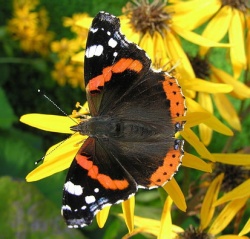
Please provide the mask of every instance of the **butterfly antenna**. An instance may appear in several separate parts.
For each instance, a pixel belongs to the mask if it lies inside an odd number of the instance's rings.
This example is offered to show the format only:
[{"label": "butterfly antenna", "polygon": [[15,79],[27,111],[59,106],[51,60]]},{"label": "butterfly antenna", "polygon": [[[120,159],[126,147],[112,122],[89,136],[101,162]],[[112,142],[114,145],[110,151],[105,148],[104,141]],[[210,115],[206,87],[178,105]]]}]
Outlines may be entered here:
[{"label": "butterfly antenna", "polygon": [[67,138],[60,142],[54,149],[50,151],[38,160],[35,162],[35,165],[39,164],[39,163],[44,161],[45,157],[49,155],[62,145],[65,141],[72,137],[75,133],[76,135],[76,132],[74,133]]},{"label": "butterfly antenna", "polygon": [[62,113],[66,116],[68,117],[73,121],[78,124],[78,122],[74,119],[71,117],[64,111],[51,99],[44,93],[39,89],[38,90],[39,94],[40,93],[49,101]]},{"label": "butterfly antenna", "polygon": [[[54,105],[61,113],[69,118],[77,124],[79,123],[75,120],[75,119],[70,116],[63,110],[51,99],[44,93],[39,89],[38,88],[38,92],[43,95],[46,99]],[[49,155],[53,152],[59,147],[67,140],[75,134],[76,132],[74,133],[62,141],[52,150],[46,154],[34,163],[37,164],[35,165],[39,164],[39,163],[44,161],[45,157]]]}]

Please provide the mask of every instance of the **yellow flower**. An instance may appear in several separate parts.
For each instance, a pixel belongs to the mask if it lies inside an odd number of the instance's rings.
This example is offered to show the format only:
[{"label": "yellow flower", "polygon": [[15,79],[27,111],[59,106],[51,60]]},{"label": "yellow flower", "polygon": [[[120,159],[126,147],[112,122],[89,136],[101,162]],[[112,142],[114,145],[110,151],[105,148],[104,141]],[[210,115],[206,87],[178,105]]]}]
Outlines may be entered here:
[{"label": "yellow flower", "polygon": [[14,1],[13,2],[13,6],[14,10],[19,9],[25,7],[30,8],[28,9],[34,10],[37,6],[39,3],[39,1],[37,0],[16,0]]},{"label": "yellow flower", "polygon": [[[134,223],[136,227],[136,228],[123,237],[123,239],[127,239],[139,233],[145,233],[157,236],[158,239],[164,239],[168,238],[171,239],[175,239],[178,234],[179,233],[184,232],[182,228],[172,224],[171,214],[172,198],[168,196],[165,202],[162,213],[160,222],[159,220],[158,220],[140,217],[138,216],[134,216]],[[124,216],[120,215],[121,218],[124,218]]]},{"label": "yellow flower", "polygon": [[51,74],[52,74],[53,79],[57,81],[59,85],[63,86],[64,85],[68,82],[69,77],[71,77],[72,76],[74,72],[73,70],[73,66],[68,64],[64,61],[60,61],[56,63],[55,62],[54,69]]},{"label": "yellow flower", "polygon": [[[197,101],[202,107],[212,114],[214,114],[214,103],[223,119],[225,119],[232,128],[239,131],[241,130],[241,125],[239,117],[237,112],[225,93],[228,93],[238,98],[243,99],[250,97],[250,88],[241,82],[236,80],[226,72],[213,66],[208,60],[198,55],[194,57],[190,57],[190,61],[195,72],[195,74],[198,79],[207,80],[215,84],[213,86],[220,88],[222,92],[217,92],[213,91],[209,92],[202,89],[198,89],[196,84],[193,85],[193,81],[189,86],[188,89],[196,90],[198,94]],[[200,136],[205,145],[207,145],[211,142],[212,134],[212,129],[204,124],[199,125]],[[224,87],[217,83],[225,83]],[[228,92],[225,87],[225,85],[228,89]],[[230,93],[229,88],[232,88]]]},{"label": "yellow flower", "polygon": [[53,79],[57,81],[58,84],[62,86],[68,83],[70,85],[75,88],[79,86],[83,89],[86,89],[84,88],[83,77],[83,67],[81,63],[75,62],[70,61],[69,56],[71,48],[70,50],[66,45],[64,51],[60,52],[64,46],[64,44],[62,40],[60,43],[54,42],[53,46],[52,44],[53,51],[58,52],[59,56],[61,56],[61,57],[58,62],[56,62],[54,66],[54,70],[51,73]]},{"label": "yellow flower", "polygon": [[[234,217],[245,204],[250,196],[250,193],[248,189],[250,185],[250,180],[245,181],[243,184],[237,187],[230,192],[226,194],[219,199],[218,198],[219,193],[220,189],[223,179],[224,175],[220,173],[213,181],[210,185],[207,192],[202,204],[201,213],[200,218],[201,216],[201,221],[200,230],[202,231],[207,230],[208,234],[215,236],[222,232],[224,230]],[[212,220],[217,206],[223,203],[230,201],[219,213],[217,217]],[[217,236],[216,238],[220,239],[230,239],[232,235],[225,235],[221,236]],[[239,236],[235,235],[235,238],[247,238],[245,237]]]},{"label": "yellow flower", "polygon": [[69,75],[68,83],[74,88],[78,87],[80,86],[82,90],[85,90],[85,88],[83,80],[84,70],[82,64],[72,63],[73,67],[73,71]]},{"label": "yellow flower", "polygon": [[71,39],[71,40],[64,38],[59,41],[55,41],[51,43],[51,48],[52,52],[56,53],[59,61],[55,64],[55,68],[52,73],[52,77],[61,85],[68,83],[74,88],[79,86],[84,90],[83,77],[83,68],[82,63],[84,56],[79,62],[75,61],[72,61],[72,57],[80,50],[85,47],[87,36],[87,30],[84,30],[80,27],[76,25],[76,21],[87,14],[76,14],[71,18],[64,18],[64,26],[71,27],[71,30],[77,34],[77,38]]},{"label": "yellow flower", "polygon": [[74,39],[70,40],[66,38],[63,38],[59,41],[53,41],[51,44],[51,48],[52,52],[57,53],[57,54],[61,61],[62,60],[67,60],[78,51],[80,50],[81,46],[81,45],[78,39]]},{"label": "yellow flower", "polygon": [[[180,36],[195,44],[209,47],[220,46],[228,46],[226,45],[217,43],[201,36],[182,27],[182,22],[175,23],[175,16],[176,12],[172,12],[171,6],[167,5],[166,1],[155,0],[151,3],[146,0],[135,1],[135,4],[128,3],[126,7],[123,9],[124,15],[119,17],[121,22],[121,30],[128,40],[136,43],[144,49],[150,57],[155,65],[160,61],[161,65],[168,64],[170,59],[174,64],[181,61],[181,64],[176,65],[176,69],[182,76],[184,71],[190,73],[188,77],[195,78],[189,61],[181,45],[179,37]],[[88,17],[84,17],[83,19],[78,21],[78,25],[86,29],[90,28],[92,18]],[[181,84],[182,79],[180,79]],[[178,9],[175,10],[178,12]]]},{"label": "yellow flower", "polygon": [[66,27],[70,27],[71,31],[77,34],[77,38],[81,44],[82,47],[85,48],[88,31],[87,29],[85,30],[77,24],[78,21],[83,18],[88,17],[88,14],[84,13],[77,13],[73,15],[72,18],[66,17],[63,20],[63,25]]},{"label": "yellow flower", "polygon": [[[154,235],[159,239],[161,238],[178,239],[192,239],[194,238],[211,239],[215,238],[220,239],[248,239],[246,235],[250,230],[250,222],[248,220],[240,232],[236,235],[232,234],[221,235],[222,232],[232,220],[235,216],[245,205],[250,194],[249,190],[250,180],[248,180],[237,188],[232,191],[221,198],[222,199],[226,197],[226,200],[217,200],[220,190],[224,175],[220,174],[211,182],[204,198],[203,201],[200,213],[200,227],[196,228],[195,226],[191,225],[186,229],[177,226],[172,223],[171,214],[171,199],[169,196],[166,200],[162,214],[161,220],[157,220],[135,216],[134,221],[136,228],[131,232],[124,236],[123,239],[127,239],[138,233],[146,233]],[[218,205],[231,199],[231,201],[221,209],[217,217],[214,216],[216,211],[218,211]]]},{"label": "yellow flower", "polygon": [[[249,8],[247,1],[223,0],[210,0],[206,1],[200,0],[188,0],[190,1],[181,2],[177,3],[172,6],[172,10],[176,12],[176,16],[175,20],[179,23],[184,24],[183,27],[191,30],[196,28],[204,23],[209,19],[211,19],[203,32],[202,36],[210,39],[217,42],[219,41],[228,33],[229,38],[229,42],[231,45],[230,52],[230,56],[234,72],[234,76],[237,80],[240,75],[242,70],[246,68],[245,40],[244,39],[246,20],[245,22],[245,17]],[[209,48],[205,46],[202,46],[200,52],[201,55],[205,55],[205,54]]]},{"label": "yellow flower", "polygon": [[28,1],[16,0],[13,2],[14,8],[14,16],[8,23],[8,31],[12,34],[14,39],[20,41],[20,45],[22,49],[26,52],[30,52],[30,53],[34,52],[38,53],[42,55],[47,55],[49,52],[49,45],[53,38],[53,33],[47,30],[49,22],[46,9],[41,9],[36,12],[34,10],[37,5],[38,5],[39,1]]}]

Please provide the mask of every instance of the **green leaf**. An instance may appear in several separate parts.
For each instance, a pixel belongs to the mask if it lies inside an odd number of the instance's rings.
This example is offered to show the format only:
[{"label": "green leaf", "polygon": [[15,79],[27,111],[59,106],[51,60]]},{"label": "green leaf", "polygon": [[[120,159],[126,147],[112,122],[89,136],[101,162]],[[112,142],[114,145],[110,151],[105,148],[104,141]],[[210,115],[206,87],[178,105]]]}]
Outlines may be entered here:
[{"label": "green leaf", "polygon": [[5,129],[10,128],[13,123],[17,121],[17,117],[16,117],[12,108],[5,94],[5,93],[1,87],[0,90],[0,103],[1,107],[0,114],[0,128]]},{"label": "green leaf", "polygon": [[0,180],[0,196],[1,200],[0,209],[0,226],[1,234],[6,238],[13,238],[40,239],[48,238],[59,239],[75,238],[76,239],[84,239],[83,235],[77,230],[67,228],[65,224],[58,208],[46,198],[31,184],[21,181],[16,181],[9,177],[2,177]]},{"label": "green leaf", "polygon": [[40,138],[31,134],[27,133],[14,129],[6,131],[2,131],[0,137],[0,156],[1,160],[0,175],[5,175],[7,174],[15,177],[24,178],[28,172],[35,168],[35,161],[39,159],[42,155],[41,146],[42,142]]}]

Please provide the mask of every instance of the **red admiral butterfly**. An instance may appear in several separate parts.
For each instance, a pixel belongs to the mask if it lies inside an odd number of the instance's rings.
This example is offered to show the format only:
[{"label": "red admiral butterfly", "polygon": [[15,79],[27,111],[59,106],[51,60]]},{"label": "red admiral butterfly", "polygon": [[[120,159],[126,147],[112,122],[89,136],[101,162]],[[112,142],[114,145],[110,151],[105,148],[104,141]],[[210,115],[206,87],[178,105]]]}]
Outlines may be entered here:
[{"label": "red admiral butterfly", "polygon": [[119,203],[137,192],[138,188],[152,189],[163,185],[172,178],[181,163],[183,141],[174,138],[175,133],[183,129],[183,122],[173,120],[179,116],[183,116],[186,112],[184,97],[176,79],[167,73],[153,70],[151,66],[151,61],[143,50],[136,45],[130,42],[121,34],[119,19],[109,13],[101,12],[94,18],[88,36],[85,57],[84,73],[88,103],[92,119],[83,119],[81,123],[71,128],[72,130],[89,136],[83,144],[74,159],[69,169],[66,181],[64,185],[62,213],[69,227],[82,227],[90,224],[95,214],[105,206]]}]

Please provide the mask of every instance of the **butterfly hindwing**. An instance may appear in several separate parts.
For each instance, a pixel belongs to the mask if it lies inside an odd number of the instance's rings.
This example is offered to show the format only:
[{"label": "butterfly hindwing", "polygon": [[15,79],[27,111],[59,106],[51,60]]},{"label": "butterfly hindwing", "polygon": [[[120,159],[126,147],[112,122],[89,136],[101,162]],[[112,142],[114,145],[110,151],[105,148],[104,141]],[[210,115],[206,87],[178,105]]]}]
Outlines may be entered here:
[{"label": "butterfly hindwing", "polygon": [[84,143],[78,152],[69,169],[65,184],[64,183],[63,200],[62,213],[69,227],[87,226],[91,223],[95,214],[105,206],[117,203],[121,198],[125,199],[132,195],[137,191],[137,187],[133,179],[120,165],[115,157],[100,145],[98,141],[92,138],[88,138]]},{"label": "butterfly hindwing", "polygon": [[[103,140],[102,144],[112,152],[119,160],[122,165],[130,174],[139,186],[149,188],[160,186],[170,180],[177,170],[181,162],[181,158],[183,154],[182,146],[183,142],[175,139],[175,133],[183,128],[182,123],[173,119],[184,114],[185,110],[184,98],[178,85],[175,79],[161,72],[156,72],[149,70],[142,78],[138,80],[138,83],[131,86],[115,104],[110,106],[108,114],[113,115],[121,121],[123,134],[117,138],[111,138],[107,141]],[[171,104],[175,104],[178,110],[170,110]],[[177,96],[175,101],[171,100],[171,95]],[[165,84],[168,88],[167,93],[164,87]]]}]

